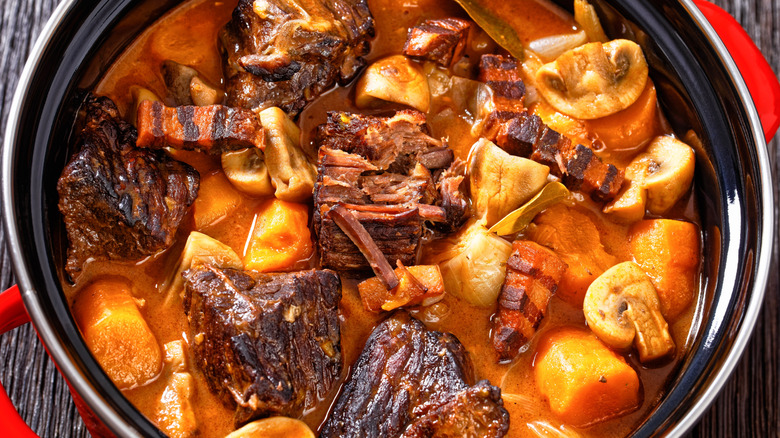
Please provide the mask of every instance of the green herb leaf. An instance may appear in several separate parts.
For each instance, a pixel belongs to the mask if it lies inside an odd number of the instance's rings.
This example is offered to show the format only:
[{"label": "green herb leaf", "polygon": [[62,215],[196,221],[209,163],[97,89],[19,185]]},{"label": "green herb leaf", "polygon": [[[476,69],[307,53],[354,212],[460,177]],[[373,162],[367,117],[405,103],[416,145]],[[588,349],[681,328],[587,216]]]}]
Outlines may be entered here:
[{"label": "green herb leaf", "polygon": [[499,18],[487,7],[481,4],[479,0],[455,0],[481,28],[487,32],[489,36],[521,62],[524,58],[524,47],[514,28],[503,20]]},{"label": "green herb leaf", "polygon": [[510,213],[489,229],[490,232],[495,232],[500,236],[512,235],[523,231],[531,222],[537,214],[556,203],[566,198],[569,194],[568,189],[562,184],[558,182],[553,182],[548,184],[533,198],[525,204],[514,211]]}]

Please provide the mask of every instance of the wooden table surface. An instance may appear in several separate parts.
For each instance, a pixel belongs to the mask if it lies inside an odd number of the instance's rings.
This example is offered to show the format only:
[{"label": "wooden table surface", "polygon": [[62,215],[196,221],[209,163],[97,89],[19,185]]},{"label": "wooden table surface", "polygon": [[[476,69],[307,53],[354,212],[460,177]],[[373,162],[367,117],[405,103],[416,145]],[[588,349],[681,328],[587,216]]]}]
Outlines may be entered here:
[{"label": "wooden table surface", "polygon": [[[774,243],[774,258],[764,306],[749,346],[736,371],[714,404],[688,435],[698,437],[767,437],[780,435],[780,370],[778,329],[780,288],[778,254],[780,236]],[[41,437],[81,437],[89,435],[76,411],[64,381],[46,354],[29,323],[0,337],[0,379],[23,418]],[[34,41],[59,0],[0,0],[0,148],[9,106],[22,68]],[[742,24],[766,56],[775,71],[780,71],[780,3],[776,0],[714,0]],[[5,247],[0,248],[0,291],[13,284],[13,275]],[[780,152],[777,140],[768,145],[774,174],[778,175]],[[780,199],[777,183],[774,188],[775,198]],[[0,229],[0,242],[4,235]]]}]

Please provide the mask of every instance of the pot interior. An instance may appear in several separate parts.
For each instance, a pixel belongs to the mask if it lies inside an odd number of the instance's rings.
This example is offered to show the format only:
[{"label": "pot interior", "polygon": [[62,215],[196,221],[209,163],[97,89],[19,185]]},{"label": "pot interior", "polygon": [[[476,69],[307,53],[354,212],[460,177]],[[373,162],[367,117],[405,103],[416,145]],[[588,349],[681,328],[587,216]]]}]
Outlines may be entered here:
[{"label": "pot interior", "polygon": [[[705,296],[692,330],[696,335],[664,397],[651,416],[639,425],[635,436],[645,436],[674,427],[706,386],[718,377],[716,372],[741,324],[742,315],[753,291],[756,252],[761,238],[760,222],[763,212],[759,170],[749,118],[737,90],[704,33],[677,0],[597,0],[593,2],[610,37],[631,39],[643,46],[662,105],[678,136],[692,129],[703,141],[698,151],[695,184],[703,227],[705,261],[702,283]],[[80,392],[95,391],[91,408],[104,417],[109,410],[138,433],[148,436],[163,435],[120,394],[89,353],[73,320],[60,285],[66,253],[67,239],[57,205],[56,182],[72,150],[73,123],[82,99],[131,40],[178,2],[171,0],[104,0],[98,2],[75,0],[56,26],[33,70],[24,97],[17,123],[9,127],[14,135],[12,144],[10,183],[13,209],[3,213],[11,228],[11,243],[19,249],[20,259],[16,260],[18,280],[35,291],[34,299],[43,312],[43,318],[35,318],[37,327],[50,326],[54,337],[43,336],[45,343],[57,342],[69,353],[67,358],[56,358],[65,376],[83,375],[89,385],[75,388]],[[571,11],[571,1],[558,1],[563,7]]]}]

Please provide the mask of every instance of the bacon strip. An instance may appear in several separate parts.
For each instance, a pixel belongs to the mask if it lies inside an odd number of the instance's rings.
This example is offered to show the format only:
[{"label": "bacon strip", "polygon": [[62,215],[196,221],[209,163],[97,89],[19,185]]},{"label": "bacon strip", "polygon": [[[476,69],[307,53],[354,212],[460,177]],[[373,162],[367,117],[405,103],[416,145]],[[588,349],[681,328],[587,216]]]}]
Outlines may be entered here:
[{"label": "bacon strip", "polygon": [[481,56],[479,68],[479,81],[484,82],[492,91],[492,112],[499,114],[515,114],[524,111],[525,86],[521,76],[521,65],[514,57],[486,54]]},{"label": "bacon strip", "polygon": [[493,345],[501,361],[512,360],[523,346],[533,337],[546,313],[549,302],[559,285],[567,266],[556,254],[538,244],[530,241],[514,241],[513,251],[507,263],[507,276],[498,299],[498,312],[493,322],[492,339]]},{"label": "bacon strip", "polygon": [[136,146],[157,149],[169,146],[176,149],[195,150],[217,154],[227,150],[233,150],[251,147],[264,147],[264,132],[259,121],[252,111],[220,105],[167,107],[160,102],[144,101],[138,106],[137,119],[138,138]]},{"label": "bacon strip", "polygon": [[562,178],[564,183],[569,189],[582,191],[598,201],[610,201],[616,197],[622,186],[624,179],[624,173],[611,164],[605,163],[589,148],[583,145],[575,145],[566,137],[546,126],[538,116],[524,112],[500,127],[495,140],[497,145],[511,154],[529,157],[533,160],[549,166],[553,174]]},{"label": "bacon strip", "polygon": [[461,57],[465,49],[471,25],[468,21],[455,18],[428,20],[417,26],[410,28],[403,50],[405,55],[430,60],[446,67],[450,66]]},{"label": "bacon strip", "polygon": [[493,94],[492,99],[486,103],[482,110],[485,121],[483,135],[511,154],[529,158],[549,166],[553,174],[562,178],[565,185],[572,190],[580,190],[598,201],[610,201],[616,197],[622,186],[624,178],[623,172],[611,164],[605,163],[585,145],[573,145],[569,139],[545,125],[540,117],[528,113],[523,107],[525,88],[521,75],[520,64],[514,58],[497,55],[483,55],[480,62],[480,80],[490,88]]}]

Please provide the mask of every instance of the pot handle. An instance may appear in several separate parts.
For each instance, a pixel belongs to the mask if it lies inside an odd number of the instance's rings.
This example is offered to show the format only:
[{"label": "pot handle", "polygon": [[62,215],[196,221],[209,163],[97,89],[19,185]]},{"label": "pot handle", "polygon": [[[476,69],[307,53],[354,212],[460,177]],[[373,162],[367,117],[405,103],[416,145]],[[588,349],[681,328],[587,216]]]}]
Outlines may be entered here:
[{"label": "pot handle", "polygon": [[[18,287],[15,285],[0,294],[0,334],[3,334],[30,321],[25,309],[23,303]],[[9,436],[23,438],[39,438],[23,420],[16,410],[2,385],[0,385],[0,418],[2,418],[2,422],[0,422],[0,436]]]},{"label": "pot handle", "polygon": [[736,20],[723,9],[707,0],[694,0],[695,3],[713,27],[730,53],[744,79],[752,97],[762,123],[763,129],[767,143],[772,139],[780,126],[780,82],[765,58],[747,33]]}]

